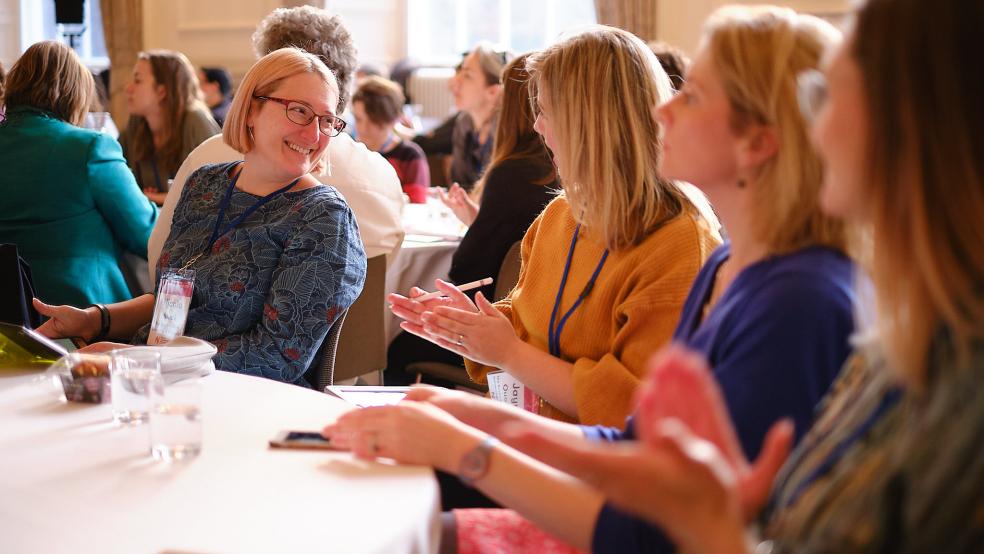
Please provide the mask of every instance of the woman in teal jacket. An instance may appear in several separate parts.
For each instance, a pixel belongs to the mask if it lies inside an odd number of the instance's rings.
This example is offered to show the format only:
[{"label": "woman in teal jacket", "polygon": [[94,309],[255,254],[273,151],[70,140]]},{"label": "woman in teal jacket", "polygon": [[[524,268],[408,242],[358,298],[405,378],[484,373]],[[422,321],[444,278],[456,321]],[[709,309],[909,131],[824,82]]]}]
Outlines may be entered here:
[{"label": "woman in teal jacket", "polygon": [[16,244],[22,257],[30,263],[38,295],[47,302],[79,305],[116,302],[132,298],[118,263],[123,249],[146,258],[146,243],[157,217],[157,209],[140,191],[116,141],[107,135],[78,127],[94,94],[93,78],[70,47],[49,40],[32,45],[10,69],[5,98],[8,118],[0,126],[0,199],[0,242]]}]

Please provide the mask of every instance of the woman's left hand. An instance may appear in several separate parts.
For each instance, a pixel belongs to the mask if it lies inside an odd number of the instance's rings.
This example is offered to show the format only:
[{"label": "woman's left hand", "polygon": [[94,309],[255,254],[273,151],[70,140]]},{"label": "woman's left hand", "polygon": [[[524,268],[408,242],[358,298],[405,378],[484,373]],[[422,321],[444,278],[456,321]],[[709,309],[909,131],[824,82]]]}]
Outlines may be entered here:
[{"label": "woman's left hand", "polygon": [[[482,364],[502,368],[508,366],[508,357],[522,349],[523,344],[517,336],[509,319],[498,310],[479,292],[475,296],[476,313],[439,305],[432,311],[422,313],[423,330],[431,341],[466,358]],[[458,295],[467,298],[461,291],[454,291]]]},{"label": "woman's left hand", "polygon": [[431,466],[454,474],[463,455],[482,441],[483,433],[464,424],[446,412],[430,404],[422,402],[405,401],[394,405],[362,408],[345,413],[335,423],[324,427],[322,434],[340,448],[350,449],[357,457],[372,460],[380,457],[391,458],[401,463]]}]

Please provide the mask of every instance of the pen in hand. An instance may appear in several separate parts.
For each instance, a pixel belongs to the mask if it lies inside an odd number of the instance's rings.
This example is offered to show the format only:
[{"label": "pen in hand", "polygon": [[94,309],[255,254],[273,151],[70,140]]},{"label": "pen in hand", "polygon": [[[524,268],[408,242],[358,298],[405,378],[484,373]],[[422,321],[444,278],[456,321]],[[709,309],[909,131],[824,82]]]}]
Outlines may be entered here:
[{"label": "pen in hand", "polygon": [[[483,279],[467,283],[456,287],[460,291],[464,292],[470,290],[480,287],[489,285],[493,283],[491,276]],[[424,301],[445,296],[445,294],[441,291],[435,291],[411,298],[411,300],[418,301]]]}]

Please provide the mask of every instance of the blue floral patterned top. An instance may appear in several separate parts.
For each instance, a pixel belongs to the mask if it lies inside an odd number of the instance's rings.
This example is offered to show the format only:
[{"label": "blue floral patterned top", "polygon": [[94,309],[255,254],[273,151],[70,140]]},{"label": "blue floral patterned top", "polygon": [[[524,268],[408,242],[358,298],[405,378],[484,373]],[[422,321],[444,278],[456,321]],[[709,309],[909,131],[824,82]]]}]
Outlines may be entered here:
[{"label": "blue floral patterned top", "polygon": [[[213,361],[220,370],[254,375],[308,387],[304,374],[333,321],[359,296],[365,279],[366,259],[353,213],[334,187],[320,186],[294,192],[288,191],[273,198],[227,234],[219,238],[209,252],[194,262],[195,286],[184,334],[214,343],[219,350]],[[179,268],[207,247],[219,214],[219,205],[230,184],[233,164],[205,165],[190,176],[175,209],[170,235],[164,245],[157,268],[158,284],[164,269]],[[234,220],[257,202],[258,196],[234,189],[223,224]],[[149,332],[149,323],[134,336],[134,342],[145,342]]]}]

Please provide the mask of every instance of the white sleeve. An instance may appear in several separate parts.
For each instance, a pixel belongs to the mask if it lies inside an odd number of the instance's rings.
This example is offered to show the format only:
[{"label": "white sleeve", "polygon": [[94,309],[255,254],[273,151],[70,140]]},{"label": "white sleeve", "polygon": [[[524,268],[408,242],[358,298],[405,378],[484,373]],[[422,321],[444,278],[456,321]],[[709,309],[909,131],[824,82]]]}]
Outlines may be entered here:
[{"label": "white sleeve", "polygon": [[367,259],[386,253],[389,262],[402,244],[404,233],[401,217],[404,201],[401,185],[392,165],[376,152],[369,151],[363,144],[354,141],[347,135],[343,134],[331,139],[329,146],[329,160],[331,164],[331,175],[323,174],[318,176],[322,182],[334,186],[345,199],[355,215]]}]

